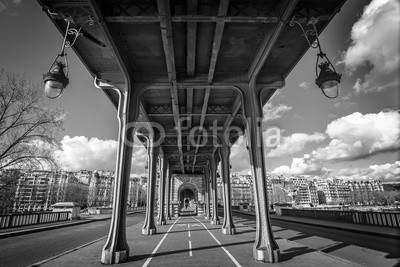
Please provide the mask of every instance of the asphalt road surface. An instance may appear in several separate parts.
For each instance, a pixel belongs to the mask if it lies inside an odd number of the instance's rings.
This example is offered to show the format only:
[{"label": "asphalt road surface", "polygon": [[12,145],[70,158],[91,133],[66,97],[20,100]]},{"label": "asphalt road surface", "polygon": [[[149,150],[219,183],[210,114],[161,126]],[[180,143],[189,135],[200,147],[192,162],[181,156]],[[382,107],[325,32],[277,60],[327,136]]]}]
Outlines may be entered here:
[{"label": "asphalt road surface", "polygon": [[[392,266],[400,266],[400,239],[388,238],[314,226],[276,220],[272,220],[274,233],[277,238],[284,238],[330,255],[338,257],[349,261],[367,266],[377,266],[381,267]],[[0,239],[0,267],[17,266],[26,266],[95,240],[106,236],[109,230],[110,220],[106,220],[80,225],[24,235],[2,239]],[[234,213],[234,221],[251,227],[255,227],[255,217],[238,213]],[[127,227],[143,223],[144,219],[144,213],[138,213],[127,217]]]},{"label": "asphalt road surface", "polygon": [[[372,235],[363,234],[346,231],[302,224],[282,221],[272,219],[271,222],[273,226],[274,236],[287,239],[313,249],[359,264],[367,266],[381,267],[394,266],[400,266],[400,238],[388,238]],[[250,215],[246,215],[233,212],[234,217],[234,221],[255,228],[255,217]]]},{"label": "asphalt road surface", "polygon": [[[87,243],[105,236],[107,236],[111,220],[107,220],[103,221],[100,221],[52,230],[24,235],[1,239],[0,240],[0,266],[3,267],[26,266],[59,254],[65,251],[69,250]],[[144,222],[144,213],[137,213],[132,215],[127,215],[127,227]]]}]

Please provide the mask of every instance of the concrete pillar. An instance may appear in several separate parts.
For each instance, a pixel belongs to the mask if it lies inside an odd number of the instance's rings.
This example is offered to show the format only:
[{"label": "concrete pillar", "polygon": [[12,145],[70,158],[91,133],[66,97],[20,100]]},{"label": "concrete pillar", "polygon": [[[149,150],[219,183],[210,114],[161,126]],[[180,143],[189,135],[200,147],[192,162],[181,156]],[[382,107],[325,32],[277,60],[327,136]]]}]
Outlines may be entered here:
[{"label": "concrete pillar", "polygon": [[210,178],[209,168],[207,165],[204,169],[205,188],[205,219],[207,220],[211,218],[210,213],[210,183],[209,176]]},{"label": "concrete pillar", "polygon": [[166,204],[166,218],[167,220],[171,220],[171,216],[170,201],[171,193],[170,195],[171,189],[171,185],[172,171],[168,163],[168,171],[166,185],[166,196],[165,200]]},{"label": "concrete pillar", "polygon": [[165,154],[164,154],[161,159],[161,172],[159,188],[159,204],[158,208],[159,208],[158,212],[157,223],[159,225],[165,225],[166,223],[165,214],[164,209],[165,211],[165,189],[168,172],[167,174],[167,159]]},{"label": "concrete pillar", "polygon": [[115,185],[113,193],[113,204],[112,215],[109,233],[106,243],[103,248],[101,258],[101,263],[106,264],[122,263],[128,261],[129,257],[129,246],[126,239],[126,214],[130,174],[132,157],[133,127],[124,127],[129,123],[134,122],[137,118],[139,113],[138,108],[138,99],[137,95],[131,94],[127,91],[122,91],[113,87],[103,88],[104,89],[112,89],[117,91],[119,95],[118,116],[119,125],[118,146],[116,164],[116,170]]},{"label": "concrete pillar", "polygon": [[217,182],[216,173],[217,169],[216,156],[215,154],[211,155],[209,167],[211,176],[212,204],[213,208],[212,215],[211,224],[215,225],[219,225],[220,221],[218,215],[218,207],[217,188]]},{"label": "concrete pillar", "polygon": [[256,216],[256,234],[255,243],[253,247],[253,256],[255,260],[267,262],[279,262],[280,250],[274,238],[270,221],[268,206],[268,202],[266,178],[266,172],[262,129],[261,125],[263,113],[260,97],[260,93],[256,90],[254,82],[249,85],[250,88],[245,88],[248,90],[243,90],[244,94],[244,100],[243,107],[245,111],[247,136],[253,180],[253,184]]},{"label": "concrete pillar", "polygon": [[222,233],[228,235],[234,235],[236,232],[232,217],[231,204],[230,180],[230,162],[229,164],[230,149],[229,144],[227,144],[228,139],[222,138],[222,146],[220,149],[221,159],[222,179],[224,210],[224,218],[222,228]]},{"label": "concrete pillar", "polygon": [[156,227],[154,221],[154,207],[155,191],[157,175],[157,160],[159,152],[159,146],[155,146],[153,142],[155,141],[153,136],[149,138],[148,154],[149,153],[148,159],[149,167],[148,169],[149,171],[147,189],[147,201],[145,221],[142,230],[142,235],[151,235],[156,234]]}]

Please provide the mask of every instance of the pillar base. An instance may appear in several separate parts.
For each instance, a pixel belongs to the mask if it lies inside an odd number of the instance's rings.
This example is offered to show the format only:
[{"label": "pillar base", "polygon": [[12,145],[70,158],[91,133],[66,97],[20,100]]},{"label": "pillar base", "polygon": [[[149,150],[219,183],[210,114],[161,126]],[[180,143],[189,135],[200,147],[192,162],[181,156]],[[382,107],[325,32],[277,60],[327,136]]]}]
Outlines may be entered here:
[{"label": "pillar base", "polygon": [[156,234],[156,229],[154,228],[150,229],[146,228],[142,228],[142,235],[152,235]]},{"label": "pillar base", "polygon": [[166,225],[166,220],[163,220],[155,222],[158,224],[156,225]]},{"label": "pillar base", "polygon": [[235,235],[236,231],[236,228],[222,228],[222,233],[226,235]]},{"label": "pillar base", "polygon": [[102,251],[101,262],[103,264],[109,264],[107,265],[115,264],[124,263],[128,261],[129,257],[129,250],[115,251],[104,250]]},{"label": "pillar base", "polygon": [[274,263],[279,262],[280,258],[280,250],[278,249],[272,250],[272,251],[266,248],[258,248],[260,249],[253,248],[253,256],[255,260],[265,262]]},{"label": "pillar base", "polygon": [[204,217],[205,220],[209,220],[210,218],[207,216]]},{"label": "pillar base", "polygon": [[211,221],[211,225],[220,225],[220,221],[218,220],[211,220],[210,223]]},{"label": "pillar base", "polygon": [[171,217],[167,217],[166,220],[171,220]]}]

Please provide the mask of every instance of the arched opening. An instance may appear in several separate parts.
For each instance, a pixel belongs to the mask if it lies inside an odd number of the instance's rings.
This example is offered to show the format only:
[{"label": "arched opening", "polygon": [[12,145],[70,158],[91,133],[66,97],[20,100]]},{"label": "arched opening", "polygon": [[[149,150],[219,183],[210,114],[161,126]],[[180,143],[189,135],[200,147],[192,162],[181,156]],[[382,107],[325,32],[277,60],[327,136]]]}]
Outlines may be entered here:
[{"label": "arched opening", "polygon": [[197,211],[198,191],[196,186],[190,183],[186,183],[181,185],[178,191],[179,203],[179,213],[182,215],[194,215],[198,212]]},{"label": "arched opening", "polygon": [[181,207],[180,207],[182,211],[195,211],[195,203],[197,202],[193,191],[190,189],[185,189],[181,191],[180,198]]}]

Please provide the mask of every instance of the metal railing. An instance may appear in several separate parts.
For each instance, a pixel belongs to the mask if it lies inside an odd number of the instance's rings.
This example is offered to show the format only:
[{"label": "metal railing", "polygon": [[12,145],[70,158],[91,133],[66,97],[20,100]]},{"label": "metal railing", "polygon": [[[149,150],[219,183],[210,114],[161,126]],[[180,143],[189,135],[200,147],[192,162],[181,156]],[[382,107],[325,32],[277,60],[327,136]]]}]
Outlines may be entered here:
[{"label": "metal railing", "polygon": [[42,213],[32,213],[10,214],[0,215],[0,229],[7,228],[39,224],[62,221],[66,221],[70,219],[70,212],[44,212]]},{"label": "metal railing", "polygon": [[[112,208],[110,207],[88,207],[90,208],[86,208],[80,211],[80,215],[84,215],[99,214],[111,214],[112,212]],[[140,206],[138,207],[127,207],[127,212],[139,211],[147,209],[146,208],[146,206]]]},{"label": "metal railing", "polygon": [[400,213],[396,212],[384,212],[362,211],[341,211],[325,210],[303,209],[292,209],[282,208],[281,210],[283,216],[287,216],[308,218],[320,220],[327,220],[336,221],[359,224],[372,225],[394,227],[400,227]]}]

